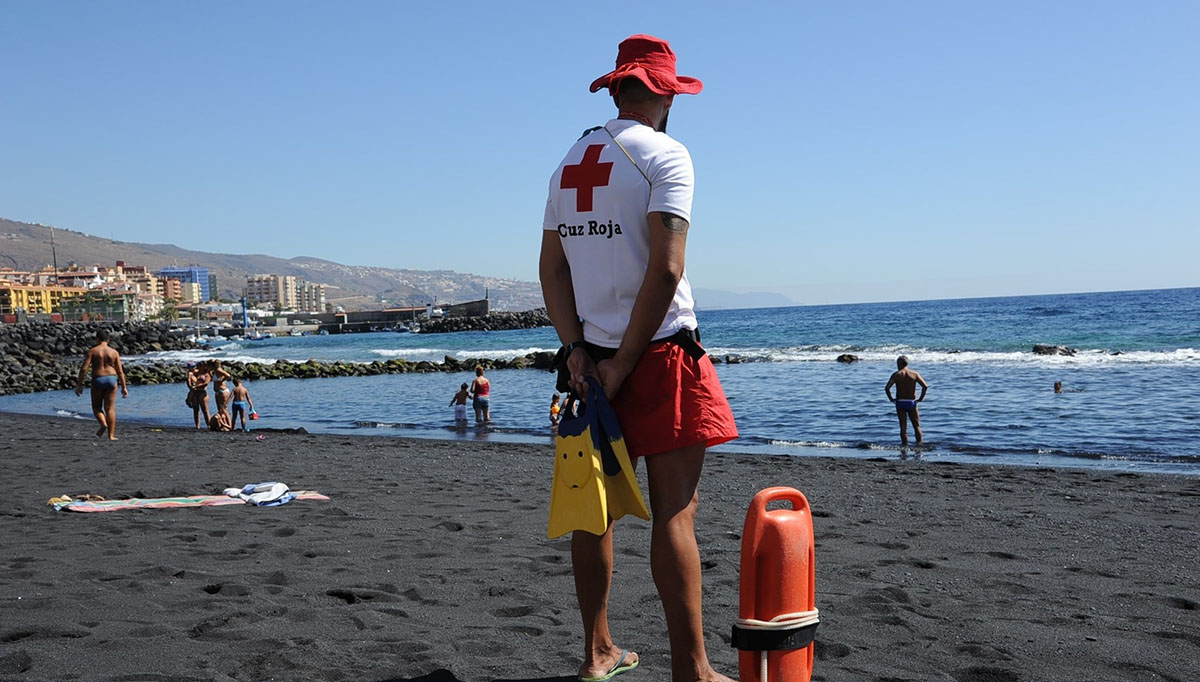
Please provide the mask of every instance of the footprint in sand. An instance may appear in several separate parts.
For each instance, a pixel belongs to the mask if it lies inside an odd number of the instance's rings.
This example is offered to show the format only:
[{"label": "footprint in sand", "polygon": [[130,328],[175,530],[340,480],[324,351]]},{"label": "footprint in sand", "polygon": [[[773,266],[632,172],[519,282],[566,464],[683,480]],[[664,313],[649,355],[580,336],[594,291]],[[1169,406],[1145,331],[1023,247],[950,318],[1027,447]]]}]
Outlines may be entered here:
[{"label": "footprint in sand", "polygon": [[248,586],[234,583],[221,584],[220,583],[206,585],[203,589],[206,593],[214,595],[219,594],[222,596],[246,596],[251,594],[251,590]]},{"label": "footprint in sand", "polygon": [[1164,597],[1163,600],[1168,606],[1178,609],[1192,611],[1200,609],[1200,604],[1189,599],[1177,597]]},{"label": "footprint in sand", "polygon": [[491,611],[491,615],[501,618],[517,618],[527,616],[532,614],[538,609],[534,606],[524,605],[526,606],[509,607],[501,608]]},{"label": "footprint in sand", "polygon": [[534,637],[545,635],[545,630],[534,626],[516,625],[506,626],[500,628],[504,631]]},{"label": "footprint in sand", "polygon": [[0,674],[18,674],[23,673],[31,669],[33,665],[32,658],[26,650],[18,650],[13,652],[0,656]]},{"label": "footprint in sand", "polygon": [[956,682],[1020,682],[1020,677],[1015,671],[985,666],[977,666],[954,671],[950,673]]}]

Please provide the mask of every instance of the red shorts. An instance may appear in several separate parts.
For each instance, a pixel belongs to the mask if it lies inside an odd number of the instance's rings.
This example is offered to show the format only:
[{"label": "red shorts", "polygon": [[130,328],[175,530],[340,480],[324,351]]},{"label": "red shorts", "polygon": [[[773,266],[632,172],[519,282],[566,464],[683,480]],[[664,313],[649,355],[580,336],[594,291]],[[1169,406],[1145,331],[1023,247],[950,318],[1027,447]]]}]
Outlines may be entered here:
[{"label": "red shorts", "polygon": [[696,361],[674,342],[652,343],[643,354],[631,374],[625,380],[611,404],[618,418],[630,457],[648,456],[702,443],[709,447],[735,439],[738,435],[734,418],[710,358],[706,355]]}]

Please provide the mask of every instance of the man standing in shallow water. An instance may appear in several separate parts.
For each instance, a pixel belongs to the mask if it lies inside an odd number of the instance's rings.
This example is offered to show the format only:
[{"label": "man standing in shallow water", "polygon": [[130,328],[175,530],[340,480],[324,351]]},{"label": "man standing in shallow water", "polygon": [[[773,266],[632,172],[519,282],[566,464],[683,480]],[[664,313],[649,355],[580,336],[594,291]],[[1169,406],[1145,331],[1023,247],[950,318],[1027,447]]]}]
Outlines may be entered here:
[{"label": "man standing in shallow water", "polygon": [[101,428],[96,432],[98,438],[107,432],[109,440],[117,440],[115,433],[116,416],[115,411],[116,390],[119,382],[122,397],[128,397],[128,392],[125,377],[118,352],[108,345],[109,334],[108,330],[100,329],[96,335],[97,344],[86,353],[79,373],[75,392],[77,396],[82,394],[84,380],[90,366],[92,374],[91,391],[92,411]]},{"label": "man standing in shallow water", "polygon": [[[665,134],[668,113],[676,94],[699,94],[701,81],[676,74],[674,54],[665,40],[637,34],[620,43],[616,69],[591,83],[591,92],[606,88],[619,109],[617,117],[587,132],[572,147],[551,179],[545,215],[539,270],[547,311],[563,345],[570,388],[575,395],[586,394],[585,377],[597,377],[613,407],[635,466],[644,458],[648,476],[652,517],[650,568],[666,614],[673,682],[733,682],[711,668],[706,652],[701,608],[702,576],[694,525],[698,504],[698,486],[706,449],[737,437],[735,422],[712,363],[701,348],[684,259],[694,189],[692,160],[685,146]],[[603,536],[577,530],[572,537],[572,562],[584,633],[584,659],[578,675],[582,682],[607,680],[638,665],[638,655],[615,644],[608,628],[607,609],[613,566],[613,526],[611,518]]]},{"label": "man standing in shallow water", "polygon": [[[914,429],[917,445],[922,444],[923,436],[920,426],[917,404],[924,399],[928,385],[918,372],[908,369],[908,359],[902,355],[897,358],[898,371],[892,374],[885,387],[885,393],[891,402],[895,403],[899,424],[901,441],[903,445],[908,445],[907,426],[907,420],[911,420]],[[919,383],[921,387],[920,397],[916,397],[916,387]],[[896,398],[892,397],[891,388],[896,386]]]}]

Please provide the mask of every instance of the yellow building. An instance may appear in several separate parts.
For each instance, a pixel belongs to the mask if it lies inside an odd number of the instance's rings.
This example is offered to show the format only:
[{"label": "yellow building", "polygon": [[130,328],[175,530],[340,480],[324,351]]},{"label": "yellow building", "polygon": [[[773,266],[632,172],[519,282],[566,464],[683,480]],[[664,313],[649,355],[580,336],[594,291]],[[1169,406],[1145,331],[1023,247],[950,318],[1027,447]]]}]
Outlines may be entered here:
[{"label": "yellow building", "polygon": [[81,295],[87,292],[87,288],[77,287],[66,287],[23,285],[0,281],[0,314],[15,314],[17,309],[21,309],[30,314],[60,312],[62,299]]}]

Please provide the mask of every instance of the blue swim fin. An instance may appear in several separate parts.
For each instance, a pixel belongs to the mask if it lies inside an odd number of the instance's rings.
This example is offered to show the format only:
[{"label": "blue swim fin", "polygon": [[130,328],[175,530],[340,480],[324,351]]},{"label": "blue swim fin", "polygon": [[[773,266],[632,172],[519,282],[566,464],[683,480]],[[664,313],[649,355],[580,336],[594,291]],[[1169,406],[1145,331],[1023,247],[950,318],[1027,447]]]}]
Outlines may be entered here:
[{"label": "blue swim fin", "polygon": [[608,402],[601,386],[593,379],[589,377],[589,401],[594,403],[597,443],[601,453],[602,470],[605,477],[605,488],[608,516],[615,520],[630,514],[649,521],[650,516],[640,489],[616,415]]}]

